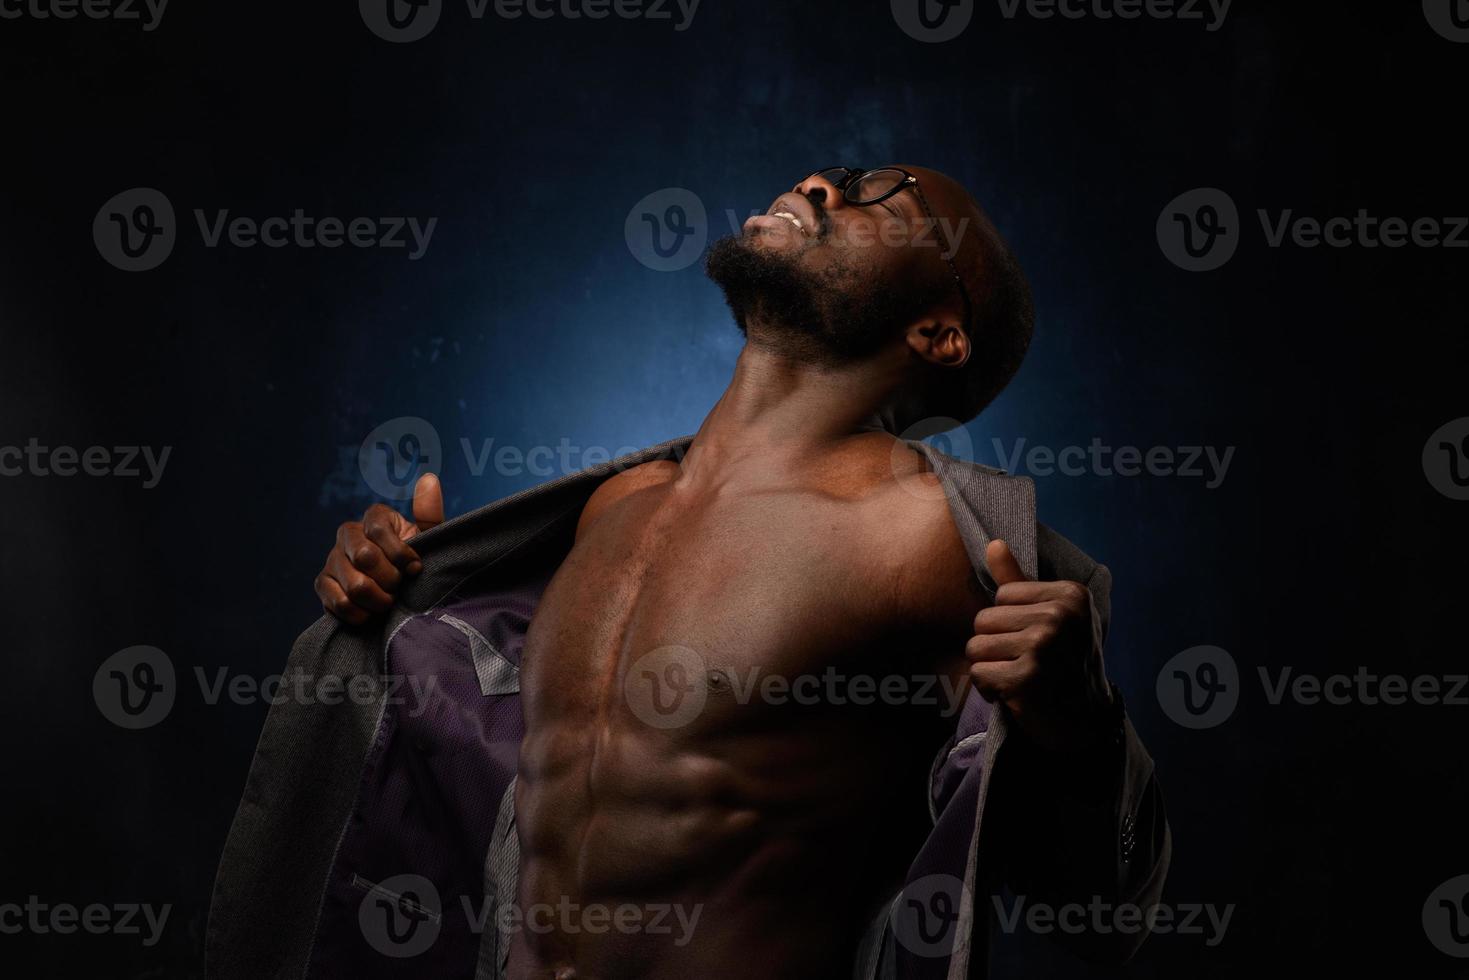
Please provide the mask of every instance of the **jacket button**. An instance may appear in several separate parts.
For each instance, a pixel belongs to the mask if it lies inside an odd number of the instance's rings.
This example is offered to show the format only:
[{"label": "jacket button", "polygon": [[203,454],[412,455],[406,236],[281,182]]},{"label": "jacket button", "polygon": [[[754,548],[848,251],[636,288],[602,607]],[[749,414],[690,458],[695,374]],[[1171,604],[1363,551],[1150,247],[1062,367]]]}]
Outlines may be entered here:
[{"label": "jacket button", "polygon": [[1133,814],[1128,814],[1123,821],[1120,839],[1121,857],[1124,862],[1130,859],[1136,843],[1136,836],[1135,819]]}]

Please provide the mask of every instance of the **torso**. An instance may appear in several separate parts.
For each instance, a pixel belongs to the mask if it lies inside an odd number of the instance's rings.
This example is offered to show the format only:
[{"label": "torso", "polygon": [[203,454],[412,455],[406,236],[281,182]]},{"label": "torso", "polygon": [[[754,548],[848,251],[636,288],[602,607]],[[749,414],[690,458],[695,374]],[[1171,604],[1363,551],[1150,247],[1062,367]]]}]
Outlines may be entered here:
[{"label": "torso", "polygon": [[[927,829],[922,777],[955,717],[954,692],[965,691],[963,647],[980,595],[946,503],[915,457],[903,459],[908,489],[893,474],[890,438],[862,435],[805,480],[736,491],[685,487],[671,462],[624,474],[550,583],[530,627],[522,662],[526,721],[516,799],[521,851],[519,910],[533,916],[512,942],[512,977],[836,977],[850,974],[849,954],[878,904],[894,889]],[[889,675],[906,679],[893,704],[877,695]]]}]

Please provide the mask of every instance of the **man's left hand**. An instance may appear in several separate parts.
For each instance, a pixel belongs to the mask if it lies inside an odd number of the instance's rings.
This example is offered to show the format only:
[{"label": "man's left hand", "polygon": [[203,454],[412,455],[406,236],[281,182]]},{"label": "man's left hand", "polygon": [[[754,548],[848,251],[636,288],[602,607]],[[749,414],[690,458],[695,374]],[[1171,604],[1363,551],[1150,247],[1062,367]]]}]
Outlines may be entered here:
[{"label": "man's left hand", "polygon": [[975,689],[987,700],[1004,702],[1027,736],[1043,747],[1057,751],[1085,750],[1113,697],[1103,669],[1101,625],[1088,588],[1075,581],[1028,581],[1006,542],[997,539],[990,542],[985,556],[997,586],[994,605],[980,611],[974,621],[974,635],[965,646]]}]

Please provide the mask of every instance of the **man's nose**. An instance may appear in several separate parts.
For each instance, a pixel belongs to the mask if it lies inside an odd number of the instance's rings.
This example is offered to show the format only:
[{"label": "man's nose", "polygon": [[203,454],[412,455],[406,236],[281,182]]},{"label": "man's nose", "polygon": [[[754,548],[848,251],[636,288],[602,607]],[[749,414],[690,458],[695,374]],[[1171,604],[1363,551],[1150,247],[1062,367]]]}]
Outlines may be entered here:
[{"label": "man's nose", "polygon": [[795,186],[794,191],[814,200],[822,206],[826,211],[833,211],[842,208],[845,204],[843,193],[829,180],[821,174],[814,174]]}]

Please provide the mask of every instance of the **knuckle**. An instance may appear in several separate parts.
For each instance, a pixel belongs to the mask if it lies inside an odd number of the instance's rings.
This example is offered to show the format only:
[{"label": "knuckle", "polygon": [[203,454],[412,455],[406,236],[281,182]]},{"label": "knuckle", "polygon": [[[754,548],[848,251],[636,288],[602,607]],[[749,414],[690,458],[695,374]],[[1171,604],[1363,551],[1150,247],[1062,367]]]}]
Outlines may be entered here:
[{"label": "knuckle", "polygon": [[359,577],[346,586],[345,592],[348,597],[355,602],[361,600],[370,600],[373,596],[373,589],[370,581],[364,577]]}]

